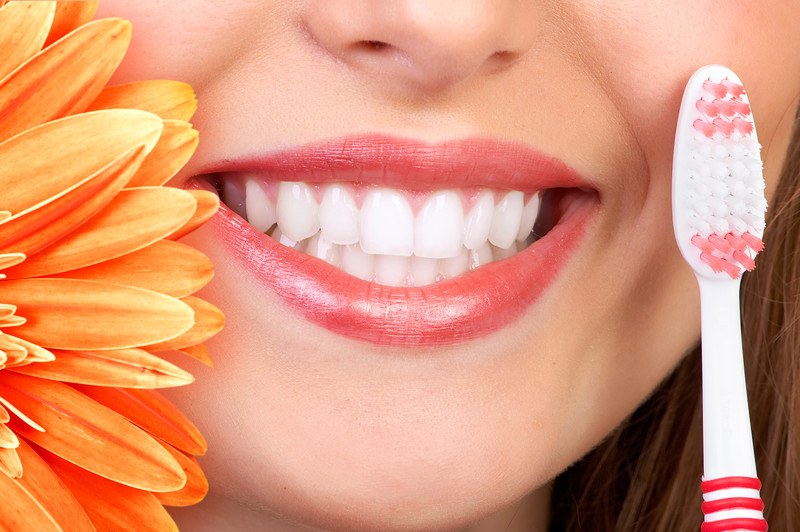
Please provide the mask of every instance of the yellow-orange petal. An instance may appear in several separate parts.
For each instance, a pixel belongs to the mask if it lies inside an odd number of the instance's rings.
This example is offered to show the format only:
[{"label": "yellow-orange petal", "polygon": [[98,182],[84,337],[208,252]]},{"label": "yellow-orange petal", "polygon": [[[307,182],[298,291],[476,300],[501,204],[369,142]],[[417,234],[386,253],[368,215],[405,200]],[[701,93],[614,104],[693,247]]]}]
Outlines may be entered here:
[{"label": "yellow-orange petal", "polygon": [[[59,524],[64,532],[85,532],[94,530],[94,526],[78,501],[62,481],[47,464],[27,442],[22,440],[17,451],[23,464],[24,474],[16,481],[28,491]],[[3,517],[0,513],[0,521]]]},{"label": "yellow-orange petal", "polygon": [[55,2],[35,1],[19,1],[0,8],[0,64],[0,80],[13,70],[39,52],[43,46],[55,13]]},{"label": "yellow-orange petal", "polygon": [[[14,266],[20,263],[25,260],[26,256],[22,253],[7,253],[3,254],[0,254],[0,270]],[[1,318],[6,316],[0,316]]]},{"label": "yellow-orange petal", "polygon": [[62,458],[104,477],[129,486],[149,491],[173,491],[185,486],[186,478],[180,466],[158,442],[117,413],[91,399],[66,384],[5,371],[0,376],[0,394],[45,427],[45,432],[38,432],[12,418],[9,424],[16,432]]},{"label": "yellow-orange petal", "polygon": [[187,245],[171,241],[159,241],[147,247],[121,257],[88,267],[62,273],[57,277],[66,278],[93,280],[139,287],[177,297],[182,297],[192,294],[207,284],[213,276],[213,264],[204,254]]},{"label": "yellow-orange petal", "polygon": [[208,348],[203,344],[199,344],[195,345],[189,346],[180,349],[178,351],[199,361],[209,367],[213,367],[214,365]]},{"label": "yellow-orange petal", "polygon": [[183,413],[161,394],[153,390],[148,390],[96,387],[81,385],[74,385],[74,387],[93,399],[120,413],[133,423],[145,430],[154,436],[187,453],[194,455],[203,455],[207,449],[206,443],[201,433]]},{"label": "yellow-orange petal", "polygon": [[[196,208],[195,200],[188,192],[174,188],[149,187],[119,191],[117,196],[88,221],[81,226],[79,231],[74,231],[16,266],[5,271],[8,278],[44,276],[93,265],[109,259],[113,259],[147,246],[169,234],[189,220]],[[154,269],[159,264],[153,264]]]},{"label": "yellow-orange petal", "polygon": [[16,449],[0,448],[0,474],[4,474],[14,478],[20,478],[23,473],[23,468]]},{"label": "yellow-orange petal", "polygon": [[128,187],[147,186],[160,186],[164,184],[178,172],[189,160],[197,147],[199,139],[199,133],[187,122],[175,120],[164,120],[164,129],[155,148],[148,156],[129,184]]},{"label": "yellow-orange petal", "polygon": [[0,448],[9,449],[16,449],[20,444],[19,440],[13,431],[4,424],[0,424]]},{"label": "yellow-orange petal", "polygon": [[96,12],[99,2],[96,0],[67,0],[58,2],[54,20],[48,36],[47,37],[46,45],[48,45],[69,33],[79,26],[88,22],[92,19]]},{"label": "yellow-orange petal", "polygon": [[22,349],[27,353],[26,358],[26,362],[48,362],[53,361],[55,357],[52,352],[33,343],[6,333],[0,336],[4,346],[7,345],[5,341]]},{"label": "yellow-orange petal", "polygon": [[29,256],[46,247],[56,240],[76,230],[79,225],[95,214],[113,199],[129,179],[143,159],[143,147],[140,147],[123,156],[117,161],[86,181],[41,205],[23,212],[0,224],[0,253],[19,252]]},{"label": "yellow-orange petal", "polygon": [[79,383],[103,386],[115,386],[135,388],[161,388],[185,385],[191,383],[194,379],[191,374],[157,356],[140,349],[131,348],[107,351],[76,351],[54,350],[55,360],[44,364],[31,364],[13,368],[16,372],[37,377],[65,382]]},{"label": "yellow-orange petal", "polygon": [[188,296],[180,299],[194,309],[194,324],[189,330],[177,337],[143,347],[150,351],[161,351],[186,348],[185,347],[201,343],[218,333],[222,328],[224,324],[224,315],[218,308],[206,301],[193,296]]},{"label": "yellow-orange petal", "polygon": [[213,192],[202,190],[190,190],[197,202],[197,208],[192,218],[182,227],[169,236],[168,238],[175,240],[180,238],[193,231],[212,217],[217,211],[219,207],[219,197]]},{"label": "yellow-orange petal", "polygon": [[16,215],[64,193],[107,168],[126,154],[142,146],[146,155],[153,149],[163,129],[162,121],[153,114],[134,110],[118,110],[82,114],[51,122],[29,130],[0,144],[0,188],[3,192],[1,208]]},{"label": "yellow-orange petal", "polygon": [[98,531],[178,531],[177,526],[163,507],[152,494],[115,483],[80,468],[50,453],[43,453],[43,457],[48,464],[64,482],[80,503]]},{"label": "yellow-orange petal", "polygon": [[194,322],[193,308],[181,301],[149,290],[92,281],[52,278],[3,281],[0,285],[0,300],[16,305],[19,314],[28,320],[15,330],[15,335],[46,348],[99,350],[128,348],[149,344],[151,339],[160,337],[164,341],[178,336],[191,328]]},{"label": "yellow-orange petal", "polygon": [[26,489],[6,474],[0,472],[0,491],[3,497],[3,503],[0,509],[0,530],[7,532],[17,531],[56,532],[61,530],[55,521]]},{"label": "yellow-orange petal", "polygon": [[133,82],[105,88],[89,106],[89,110],[110,109],[121,109],[126,108],[139,109],[151,112],[166,120],[171,119],[186,121],[190,120],[197,107],[197,102],[194,91],[191,86],[183,82],[168,80],[147,80]]},{"label": "yellow-orange petal", "polygon": [[79,28],[30,59],[0,82],[0,140],[4,140],[33,127],[49,121],[84,111],[102,89],[119,64],[129,44],[131,33],[131,24],[126,20],[109,18],[91,22]]},{"label": "yellow-orange petal", "polygon": [[180,451],[164,443],[165,447],[182,467],[187,477],[187,483],[182,489],[174,492],[153,493],[162,505],[181,507],[193,505],[201,502],[208,492],[209,486],[207,479],[195,458],[187,455]]}]

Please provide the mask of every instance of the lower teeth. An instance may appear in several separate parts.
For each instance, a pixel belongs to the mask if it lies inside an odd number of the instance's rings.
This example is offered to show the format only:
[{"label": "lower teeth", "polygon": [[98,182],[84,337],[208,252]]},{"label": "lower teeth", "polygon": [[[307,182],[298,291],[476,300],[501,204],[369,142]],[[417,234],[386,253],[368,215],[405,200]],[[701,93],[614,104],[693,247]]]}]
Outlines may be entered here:
[{"label": "lower teeth", "polygon": [[435,259],[414,256],[404,257],[393,255],[376,255],[365,253],[360,247],[358,243],[350,245],[337,245],[326,241],[319,232],[310,238],[297,242],[285,236],[276,225],[265,233],[284,246],[325,261],[349,274],[364,280],[388,286],[425,286],[452,278],[490,263],[506,259],[516,254],[538,238],[532,233],[527,240],[513,242],[510,247],[503,249],[488,243],[476,250],[470,250],[463,246],[460,254],[451,258]]}]

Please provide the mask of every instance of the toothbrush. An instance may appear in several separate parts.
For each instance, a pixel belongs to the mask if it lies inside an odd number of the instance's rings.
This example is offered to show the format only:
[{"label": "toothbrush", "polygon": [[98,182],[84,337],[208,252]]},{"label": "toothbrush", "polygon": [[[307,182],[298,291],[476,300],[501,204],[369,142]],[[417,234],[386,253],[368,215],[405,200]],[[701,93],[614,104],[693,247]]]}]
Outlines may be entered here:
[{"label": "toothbrush", "polygon": [[701,304],[703,424],[703,532],[742,531],[767,531],[760,494],[761,484],[757,477],[748,409],[742,352],[739,291],[742,272],[755,268],[755,256],[763,247],[766,204],[759,145],[747,96],[740,80],[731,70],[719,65],[701,67],[690,79],[684,93],[677,126],[673,164],[673,226],[679,249],[695,273],[700,288]]}]

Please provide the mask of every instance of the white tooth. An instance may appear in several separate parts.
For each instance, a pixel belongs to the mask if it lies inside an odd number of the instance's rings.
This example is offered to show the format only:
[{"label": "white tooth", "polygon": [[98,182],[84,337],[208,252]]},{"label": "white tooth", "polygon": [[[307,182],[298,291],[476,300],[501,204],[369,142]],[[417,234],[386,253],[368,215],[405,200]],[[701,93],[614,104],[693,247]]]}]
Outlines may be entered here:
[{"label": "white tooth", "polygon": [[321,200],[319,214],[321,230],[324,237],[331,242],[337,244],[352,244],[358,242],[359,238],[358,215],[358,209],[352,194],[348,187],[340,184],[334,184],[327,187]]},{"label": "white tooth", "polygon": [[271,238],[277,241],[281,244],[287,247],[300,251],[304,250],[304,243],[301,241],[296,241],[292,239],[286,235],[277,226],[271,234]]},{"label": "white tooth", "polygon": [[247,215],[245,201],[245,193],[243,184],[240,180],[232,179],[224,179],[222,192],[224,203],[233,211],[241,217],[246,219]]},{"label": "white tooth", "polygon": [[468,250],[462,246],[461,252],[456,256],[440,260],[440,271],[445,278],[450,278],[455,277],[464,273],[468,270],[469,262]]},{"label": "white tooth", "polygon": [[247,220],[253,227],[262,232],[266,231],[276,223],[276,215],[273,203],[268,197],[265,190],[257,181],[251,180],[247,180],[245,187],[245,200],[247,216]]},{"label": "white tooth", "polygon": [[421,286],[434,283],[438,274],[439,266],[439,260],[413,256],[411,258],[410,272],[414,286]]},{"label": "white tooth", "polygon": [[305,252],[307,254],[324,260],[330,264],[337,267],[341,265],[340,254],[340,246],[334,244],[329,241],[319,232],[306,241]]},{"label": "white tooth", "polygon": [[465,219],[463,236],[464,244],[470,250],[478,249],[484,245],[488,237],[492,221],[494,208],[493,191],[487,190],[480,194]]},{"label": "white tooth", "polygon": [[528,201],[523,208],[520,227],[515,240],[521,241],[525,241],[532,231],[539,211],[540,201],[540,194],[536,192]]},{"label": "white tooth", "polygon": [[400,286],[404,284],[408,275],[410,259],[409,257],[400,257],[392,255],[376,255],[374,261],[375,282],[383,285],[394,286]]},{"label": "white tooth", "polygon": [[462,248],[463,239],[464,217],[463,208],[460,196],[455,191],[439,191],[430,195],[417,215],[415,223],[414,246],[414,255],[429,258],[442,258],[453,257],[459,254]]},{"label": "white tooth", "polygon": [[382,188],[376,188],[368,192],[365,197],[361,209],[359,219],[361,248],[365,253],[405,256],[409,256],[413,253],[414,219],[410,205],[402,194],[394,190]]},{"label": "white tooth", "polygon": [[512,242],[507,248],[493,247],[493,252],[494,260],[499,261],[510,257],[518,253],[518,248],[516,242]]},{"label": "white tooth", "polygon": [[310,237],[319,231],[319,209],[310,187],[303,182],[280,182],[278,189],[277,210],[277,221],[283,233],[296,240],[302,240]]},{"label": "white tooth", "polygon": [[489,241],[496,246],[502,248],[508,248],[515,241],[520,225],[523,208],[523,193],[520,191],[509,191],[501,200],[495,208],[489,235]]},{"label": "white tooth", "polygon": [[373,256],[363,252],[357,243],[352,245],[342,246],[340,251],[341,261],[341,266],[344,271],[349,274],[364,280],[371,280],[373,275],[373,264],[374,258]]},{"label": "white tooth", "polygon": [[469,269],[472,270],[489,263],[493,262],[493,255],[491,245],[487,242],[482,247],[477,250],[469,250]]}]

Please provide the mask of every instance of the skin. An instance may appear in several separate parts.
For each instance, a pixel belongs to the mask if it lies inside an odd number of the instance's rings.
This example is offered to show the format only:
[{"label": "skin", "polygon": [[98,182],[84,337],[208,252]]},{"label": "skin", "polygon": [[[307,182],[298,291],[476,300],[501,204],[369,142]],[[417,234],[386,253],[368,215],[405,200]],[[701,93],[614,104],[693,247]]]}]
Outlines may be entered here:
[{"label": "skin", "polygon": [[[251,529],[544,530],[549,480],[593,447],[648,395],[700,336],[696,283],[673,243],[670,207],[672,142],[682,88],[693,70],[707,63],[722,63],[736,71],[748,89],[765,158],[768,190],[774,189],[800,92],[800,35],[793,21],[800,1],[746,2],[688,2],[490,0],[398,0],[212,1],[104,0],[99,15],[123,16],[134,22],[134,41],[116,81],[170,77],[192,83],[201,105],[193,121],[203,138],[195,158],[174,183],[180,186],[211,161],[255,151],[265,152],[350,134],[381,133],[435,142],[477,136],[522,142],[566,161],[599,191],[600,203],[583,243],[547,293],[514,323],[487,337],[434,350],[385,348],[340,337],[303,320],[231,259],[218,237],[205,227],[187,239],[215,260],[217,276],[204,295],[225,310],[228,327],[210,343],[217,364],[213,370],[183,362],[197,377],[197,383],[170,395],[204,430],[210,450],[202,462],[212,486],[208,499],[196,508],[174,512],[180,524],[190,530]],[[385,47],[365,46],[363,41],[381,41]]]}]

